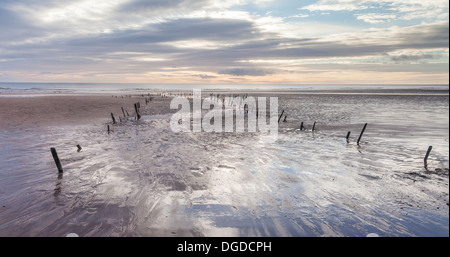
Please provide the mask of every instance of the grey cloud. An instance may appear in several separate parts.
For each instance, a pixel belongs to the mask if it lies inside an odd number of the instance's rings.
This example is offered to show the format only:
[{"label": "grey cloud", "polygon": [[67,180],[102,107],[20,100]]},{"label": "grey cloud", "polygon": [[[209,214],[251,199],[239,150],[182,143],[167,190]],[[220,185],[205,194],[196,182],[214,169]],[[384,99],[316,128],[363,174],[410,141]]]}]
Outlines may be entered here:
[{"label": "grey cloud", "polygon": [[436,58],[436,56],[429,54],[424,54],[422,55],[406,55],[392,56],[390,60],[398,63],[412,62],[421,60],[434,59]]},{"label": "grey cloud", "polygon": [[49,7],[62,6],[67,4],[68,3],[73,3],[79,1],[83,1],[81,0],[23,0],[19,1],[15,0],[2,0],[1,2],[3,7],[12,8],[20,4],[20,5],[27,6],[42,6]]},{"label": "grey cloud", "polygon": [[153,9],[167,8],[179,5],[180,3],[184,1],[185,0],[136,0],[128,2],[127,2],[121,5],[117,8],[117,11],[125,12],[134,11],[147,11]]},{"label": "grey cloud", "polygon": [[210,79],[217,78],[217,76],[213,76],[204,74],[198,74],[193,76],[198,77],[200,77],[202,79]]},{"label": "grey cloud", "polygon": [[[285,59],[289,59],[341,57],[353,57],[373,55],[383,55],[390,52],[403,49],[414,49],[448,48],[449,40],[448,36],[449,22],[441,23],[417,26],[409,28],[404,31],[391,34],[388,38],[380,39],[378,35],[374,35],[375,40],[369,44],[359,40],[326,41],[319,39],[311,39],[297,40],[293,39],[277,38],[261,41],[254,41],[243,44],[227,49],[227,53],[222,56],[223,52],[218,52],[220,57],[229,58],[245,59],[252,58],[258,58],[275,59],[280,58]],[[283,47],[282,43],[289,43],[289,47]]]},{"label": "grey cloud", "polygon": [[274,72],[270,70],[261,69],[253,68],[233,68],[231,69],[226,69],[219,71],[219,74],[224,74],[238,76],[263,76],[271,74],[275,73]]},{"label": "grey cloud", "polygon": [[15,41],[30,37],[31,36],[37,36],[39,33],[36,27],[31,24],[27,20],[16,13],[4,8],[0,7],[0,42],[4,42]]},{"label": "grey cloud", "polygon": [[400,45],[407,47],[418,48],[448,47],[449,41],[449,21],[439,23],[422,25],[406,28],[404,32],[399,32],[398,37],[403,41]]},{"label": "grey cloud", "polygon": [[430,63],[425,65],[421,64],[401,64],[403,65],[385,63],[381,65],[379,64],[343,64],[329,63],[327,64],[310,64],[302,65],[308,69],[304,71],[309,73],[308,68],[312,71],[321,71],[323,72],[340,70],[347,71],[362,71],[385,72],[407,72],[426,73],[430,74],[441,73],[447,73],[449,69],[449,63]]},{"label": "grey cloud", "polygon": [[171,22],[163,23],[156,27],[158,31],[162,34],[175,36],[184,39],[197,38],[209,40],[219,40],[232,41],[245,39],[256,38],[260,33],[251,22],[242,20],[228,19],[217,19],[204,18],[200,19],[181,19]]},{"label": "grey cloud", "polygon": [[[179,54],[180,61],[187,60],[191,60],[200,63],[220,66],[224,67],[236,66],[236,61],[243,60],[259,59],[268,60],[288,59],[328,58],[337,57],[341,58],[350,57],[379,56],[383,56],[391,52],[404,49],[448,48],[448,23],[442,23],[416,26],[396,33],[392,33],[387,38],[379,38],[379,35],[370,35],[375,38],[370,43],[353,39],[347,41],[343,40],[339,41],[325,41],[321,39],[298,39],[274,37],[270,37],[266,34],[263,34],[267,39],[262,40],[256,37],[236,45],[224,48],[205,51],[187,51]],[[239,66],[245,68],[250,64],[240,63]]]},{"label": "grey cloud", "polygon": [[132,47],[137,46],[145,51],[149,50],[146,46],[153,45],[150,47],[161,48],[153,44],[157,43],[161,43],[188,40],[206,40],[222,42],[256,39],[260,34],[251,22],[247,21],[227,19],[220,19],[201,18],[197,19],[182,19],[174,20],[158,24],[150,25],[140,29],[116,31],[112,33],[91,36],[59,42],[72,47],[95,48],[99,47],[109,51],[112,47],[123,51],[128,47]]},{"label": "grey cloud", "polygon": [[35,18],[34,13],[38,13],[38,10],[42,10],[56,8],[64,6],[70,3],[74,3],[82,0],[25,0],[21,1],[9,0],[1,0],[0,7],[0,41],[3,45],[0,45],[0,51],[2,47],[11,43],[21,43],[28,40],[40,38],[54,34],[63,32],[67,32],[67,28],[63,28],[58,24],[47,24]]},{"label": "grey cloud", "polygon": [[200,7],[208,2],[207,0],[135,0],[122,4],[115,10],[119,13],[130,13],[128,12],[137,13],[145,13],[159,11],[164,10],[168,10],[181,9],[185,9],[189,8],[191,9]]},{"label": "grey cloud", "polygon": [[[63,38],[18,45],[1,46],[0,59],[10,58],[8,64],[4,62],[0,63],[0,68],[11,69],[15,66],[23,67],[40,64],[49,65],[53,63],[59,66],[83,65],[94,63],[104,66],[108,63],[123,64],[127,63],[127,68],[131,63],[142,65],[144,64],[131,59],[137,56],[124,54],[118,55],[110,55],[117,52],[129,52],[140,53],[144,56],[155,55],[164,56],[168,61],[157,64],[172,66],[174,61],[178,65],[192,66],[193,61],[198,64],[210,66],[211,61],[218,65],[221,61],[208,59],[209,50],[189,49],[182,49],[167,43],[185,40],[206,40],[224,42],[246,40],[252,41],[258,37],[259,33],[249,33],[256,30],[251,22],[247,21],[223,19],[180,19],[159,24],[151,25],[141,29],[117,31],[106,34],[98,34],[75,38]],[[146,62],[145,66],[152,65]]]}]

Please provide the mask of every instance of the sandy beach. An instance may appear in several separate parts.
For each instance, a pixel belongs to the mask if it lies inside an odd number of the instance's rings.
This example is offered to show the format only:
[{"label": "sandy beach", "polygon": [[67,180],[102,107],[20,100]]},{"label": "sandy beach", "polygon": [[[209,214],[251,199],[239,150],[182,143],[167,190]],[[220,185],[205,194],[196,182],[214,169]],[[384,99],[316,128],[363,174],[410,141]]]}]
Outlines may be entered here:
[{"label": "sandy beach", "polygon": [[[12,127],[48,126],[63,125],[83,125],[101,122],[106,123],[111,121],[111,113],[115,113],[119,122],[119,116],[123,117],[121,106],[130,113],[134,113],[134,103],[139,102],[145,104],[145,97],[135,95],[131,98],[124,95],[88,95],[87,94],[81,95],[74,94],[70,95],[48,94],[43,95],[39,94],[34,94],[30,96],[19,94],[12,97],[4,97],[0,99],[0,109],[4,111],[0,112],[1,128]],[[156,114],[170,111],[167,107],[170,100],[169,98],[155,98],[155,109],[148,109],[148,114]]]},{"label": "sandy beach", "polygon": [[[251,92],[254,96],[279,96],[279,113],[284,110],[287,115],[286,122],[280,122],[279,137],[275,143],[266,141],[255,133],[173,133],[169,125],[171,115],[178,110],[169,110],[171,97],[162,97],[153,92],[152,101],[145,104],[147,96],[67,94],[26,97],[0,97],[0,152],[0,236],[65,236],[71,232],[83,236],[365,236],[371,232],[383,236],[448,236],[449,223],[448,166],[448,95],[422,92],[366,92],[362,94],[347,94],[340,92],[303,93]],[[65,172],[59,176],[49,148],[57,148]],[[423,164],[423,158],[429,145],[434,145],[426,170]],[[134,118],[134,105],[140,101],[142,118],[137,122]],[[359,147],[355,142],[365,122],[369,124]],[[130,117],[124,119],[121,107],[129,112]],[[111,112],[116,116],[117,124],[112,125]],[[351,130],[350,142],[346,143],[345,136]],[[111,125],[111,133],[107,134],[106,125]],[[301,122],[305,124],[305,130],[298,129]],[[312,123],[316,121],[316,130],[312,131]],[[81,145],[82,150],[77,152],[76,144]]]}]

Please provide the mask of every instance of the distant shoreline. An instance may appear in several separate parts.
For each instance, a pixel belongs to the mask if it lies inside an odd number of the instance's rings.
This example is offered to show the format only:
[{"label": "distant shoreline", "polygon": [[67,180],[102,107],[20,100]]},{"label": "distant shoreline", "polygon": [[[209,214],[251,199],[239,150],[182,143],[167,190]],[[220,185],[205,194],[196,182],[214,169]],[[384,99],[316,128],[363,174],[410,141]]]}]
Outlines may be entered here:
[{"label": "distant shoreline", "polygon": [[420,84],[414,85],[375,85],[371,84],[363,85],[269,85],[207,85],[187,84],[183,85],[175,84],[141,84],[87,83],[14,83],[0,82],[0,95],[23,94],[86,94],[104,95],[117,94],[135,94],[153,92],[188,92],[194,89],[201,89],[206,92],[250,92],[263,93],[261,92],[275,93],[330,93],[334,94],[341,93],[349,94],[374,93],[380,94],[393,93],[438,94],[448,94],[449,90],[449,85],[435,85],[431,84],[427,85]]}]

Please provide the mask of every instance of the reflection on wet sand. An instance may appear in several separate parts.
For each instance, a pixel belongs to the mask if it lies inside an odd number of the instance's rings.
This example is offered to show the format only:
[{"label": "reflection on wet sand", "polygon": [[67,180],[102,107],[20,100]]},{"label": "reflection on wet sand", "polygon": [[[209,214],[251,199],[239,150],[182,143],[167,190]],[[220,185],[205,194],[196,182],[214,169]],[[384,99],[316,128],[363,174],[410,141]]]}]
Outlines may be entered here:
[{"label": "reflection on wet sand", "polygon": [[62,190],[62,184],[63,174],[61,173],[59,173],[57,177],[57,178],[54,190],[54,194],[53,194],[55,198],[56,202],[58,199],[58,197]]}]

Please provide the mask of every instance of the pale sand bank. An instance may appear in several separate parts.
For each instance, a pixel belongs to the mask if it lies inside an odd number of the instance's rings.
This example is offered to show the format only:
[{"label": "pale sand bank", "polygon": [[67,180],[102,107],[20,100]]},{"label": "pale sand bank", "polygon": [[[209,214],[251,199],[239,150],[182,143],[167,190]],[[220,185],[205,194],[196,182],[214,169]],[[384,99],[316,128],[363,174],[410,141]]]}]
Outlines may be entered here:
[{"label": "pale sand bank", "polygon": [[[6,97],[0,98],[0,127],[16,127],[68,125],[82,125],[101,122],[111,122],[111,113],[113,113],[119,122],[119,116],[123,117],[121,107],[128,111],[131,116],[134,112],[134,103],[139,102],[145,106],[145,97],[139,96],[125,97],[125,95],[112,96],[98,95],[39,95],[37,94],[32,97]],[[154,114],[167,112],[170,100],[169,98],[154,97],[153,109],[146,110],[150,114]],[[159,103],[164,101],[164,105]]]}]

